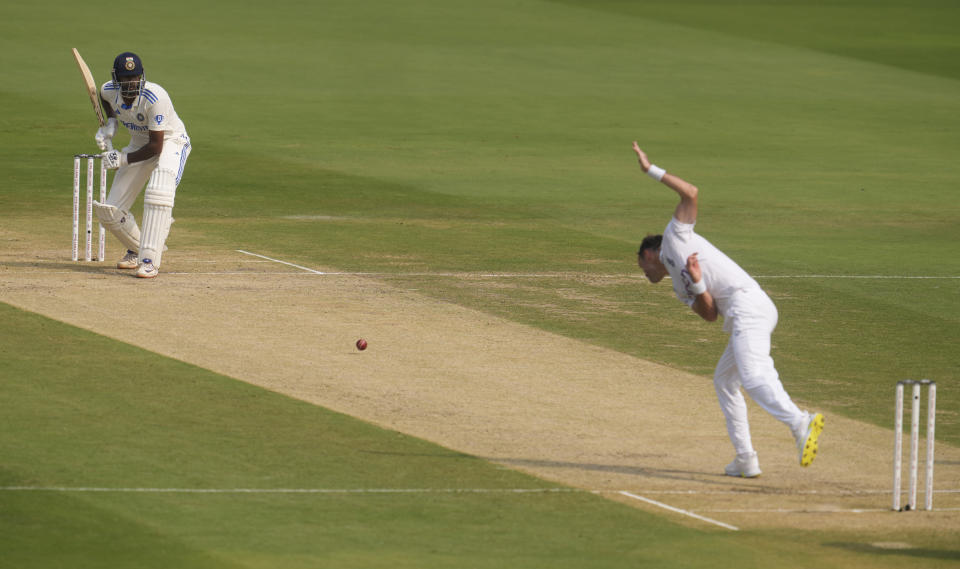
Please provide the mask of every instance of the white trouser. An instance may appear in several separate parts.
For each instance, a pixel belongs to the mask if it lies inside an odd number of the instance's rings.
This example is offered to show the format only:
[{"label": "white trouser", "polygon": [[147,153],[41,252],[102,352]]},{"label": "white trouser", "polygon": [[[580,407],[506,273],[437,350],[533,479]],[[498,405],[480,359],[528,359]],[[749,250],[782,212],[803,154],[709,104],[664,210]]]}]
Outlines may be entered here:
[{"label": "white trouser", "polygon": [[126,165],[120,168],[115,172],[107,199],[105,203],[114,206],[123,211],[129,213],[140,192],[144,187],[151,174],[156,168],[160,157],[154,157],[147,160]]},{"label": "white trouser", "polygon": [[754,453],[752,444],[745,401],[740,390],[741,386],[760,407],[788,426],[794,433],[804,427],[809,417],[796,406],[784,389],[770,354],[771,335],[776,326],[778,317],[776,307],[767,295],[759,287],[739,291],[732,296],[726,311],[724,328],[730,332],[730,340],[716,367],[714,378],[714,383],[720,406],[725,417],[729,437],[737,454]]},{"label": "white trouser", "polygon": [[[131,209],[141,191],[156,170],[170,173],[167,177],[172,183],[167,192],[169,205],[164,205],[166,218],[172,210],[175,192],[184,170],[191,148],[189,139],[185,134],[175,138],[165,140],[161,154],[148,160],[132,163],[120,168],[115,172],[106,204],[113,206],[133,217]],[[167,234],[161,227],[159,248],[161,252]],[[138,149],[127,146],[123,152],[130,152]],[[159,258],[160,252],[153,254]],[[169,222],[165,231],[169,231]],[[145,216],[147,207],[145,203]],[[157,243],[152,243],[153,248]]]}]

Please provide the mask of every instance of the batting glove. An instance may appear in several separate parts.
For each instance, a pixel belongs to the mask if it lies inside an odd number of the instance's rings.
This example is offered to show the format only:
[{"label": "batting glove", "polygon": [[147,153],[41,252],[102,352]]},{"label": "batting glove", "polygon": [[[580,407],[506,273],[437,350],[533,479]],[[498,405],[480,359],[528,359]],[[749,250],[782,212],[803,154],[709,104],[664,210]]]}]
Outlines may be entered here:
[{"label": "batting glove", "polygon": [[112,150],[101,154],[101,159],[108,170],[118,169],[119,167],[126,166],[128,163],[127,153],[116,150]]},{"label": "batting glove", "polygon": [[102,150],[107,150],[108,146],[115,135],[118,127],[118,122],[116,118],[109,118],[106,124],[99,128],[95,136],[95,140],[98,147]]}]

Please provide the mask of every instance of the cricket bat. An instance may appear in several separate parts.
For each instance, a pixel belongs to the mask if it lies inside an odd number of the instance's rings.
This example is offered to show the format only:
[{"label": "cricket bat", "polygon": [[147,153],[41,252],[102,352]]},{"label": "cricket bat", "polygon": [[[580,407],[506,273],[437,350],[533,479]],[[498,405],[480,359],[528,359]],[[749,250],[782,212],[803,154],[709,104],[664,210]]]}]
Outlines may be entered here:
[{"label": "cricket bat", "polygon": [[106,124],[103,111],[101,107],[98,89],[91,72],[89,68],[81,56],[76,48],[72,48],[73,55],[80,70],[90,99],[101,127]]}]

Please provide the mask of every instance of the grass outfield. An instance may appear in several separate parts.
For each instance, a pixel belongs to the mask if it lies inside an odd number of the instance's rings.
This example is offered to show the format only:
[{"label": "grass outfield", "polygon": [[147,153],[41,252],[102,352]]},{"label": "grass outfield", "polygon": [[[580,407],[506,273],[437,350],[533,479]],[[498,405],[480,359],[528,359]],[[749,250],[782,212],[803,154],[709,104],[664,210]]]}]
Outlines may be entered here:
[{"label": "grass outfield", "polygon": [[[311,266],[388,273],[401,286],[708,376],[723,347],[724,335],[685,312],[666,286],[624,285],[601,277],[637,275],[633,254],[640,236],[663,228],[677,198],[641,174],[628,147],[637,138],[656,162],[699,185],[702,193],[699,229],[770,289],[781,313],[774,355],[791,395],[827,411],[889,426],[894,380],[928,376],[941,382],[937,435],[941,444],[960,445],[958,366],[953,347],[960,336],[959,167],[960,41],[951,29],[960,11],[952,2],[824,4],[813,14],[800,3],[452,1],[234,3],[230,15],[200,3],[169,2],[167,13],[192,15],[159,33],[125,31],[98,11],[54,1],[0,7],[0,56],[7,81],[0,93],[4,183],[0,198],[4,227],[67,235],[69,155],[92,148],[94,120],[68,49],[77,46],[102,82],[116,53],[129,48],[143,56],[147,77],[168,89],[195,145],[178,197],[170,256],[183,243],[252,250]],[[914,559],[931,566],[957,562],[957,545],[910,536],[915,549],[889,552],[868,545],[892,537],[697,530],[587,494],[244,495],[0,492],[0,558],[10,566],[305,567],[628,567],[645,562],[662,567],[754,566],[893,567]],[[129,487],[544,488],[546,483],[1,305],[0,485]],[[439,272],[590,274],[601,278],[452,280]],[[103,377],[104,362],[152,369],[154,381]]]},{"label": "grass outfield", "polygon": [[[908,540],[917,548],[893,556],[850,533],[782,532],[730,532],[712,527],[694,528],[584,492],[576,492],[222,376],[0,304],[4,401],[0,446],[4,451],[0,482],[0,545],[6,566],[15,567],[345,567],[632,567],[649,564],[660,567],[717,567],[716,556],[739,567],[780,567],[784,559],[804,558],[823,567],[897,567],[908,557],[954,560],[956,556],[931,537],[904,531],[871,539]],[[151,370],[149,374],[102,372],[104,360],[121,369]],[[229,489],[314,489],[310,492],[233,492]]]},{"label": "grass outfield", "polygon": [[[392,432],[33,315],[3,307],[3,366],[5,405],[1,438],[4,455],[0,486],[55,487],[405,489],[547,489],[549,484]],[[640,561],[652,552],[636,549],[635,540],[656,542],[665,550],[686,547],[688,529],[655,520],[651,515],[586,494],[522,495],[506,493],[278,494],[80,493],[3,491],[0,542],[6,567],[96,566],[179,567],[310,567],[321,561],[340,567],[501,567],[528,556],[536,566],[601,567],[610,563],[596,559],[597,546],[615,559]],[[104,360],[124,369],[150,369],[150,374],[106,374],[97,370]],[[707,535],[700,548],[722,538]]]}]

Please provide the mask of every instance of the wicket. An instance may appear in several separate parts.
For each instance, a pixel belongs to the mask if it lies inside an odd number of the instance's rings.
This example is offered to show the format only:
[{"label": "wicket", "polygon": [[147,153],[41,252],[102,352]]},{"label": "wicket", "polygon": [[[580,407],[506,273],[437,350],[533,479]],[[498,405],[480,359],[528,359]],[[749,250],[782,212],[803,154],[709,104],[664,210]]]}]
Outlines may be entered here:
[{"label": "wicket", "polygon": [[928,379],[921,380],[902,380],[897,382],[895,401],[895,427],[893,489],[893,498],[892,509],[900,512],[901,490],[904,385],[912,385],[911,426],[908,499],[904,511],[917,510],[917,496],[919,449],[920,400],[922,386],[927,386],[928,391],[927,414],[925,470],[925,510],[933,510],[934,433],[935,429],[936,395],[936,382]]},{"label": "wicket", "polygon": [[[73,184],[73,210],[72,261],[79,261],[79,244],[81,169],[81,159],[86,159],[86,240],[85,261],[97,260],[104,261],[105,253],[105,228],[99,224],[99,241],[98,256],[94,260],[92,253],[93,227],[93,207],[94,169],[96,160],[100,159],[100,154],[75,154],[74,159]],[[106,199],[107,171],[102,159],[100,161],[99,200],[102,204]]]}]

